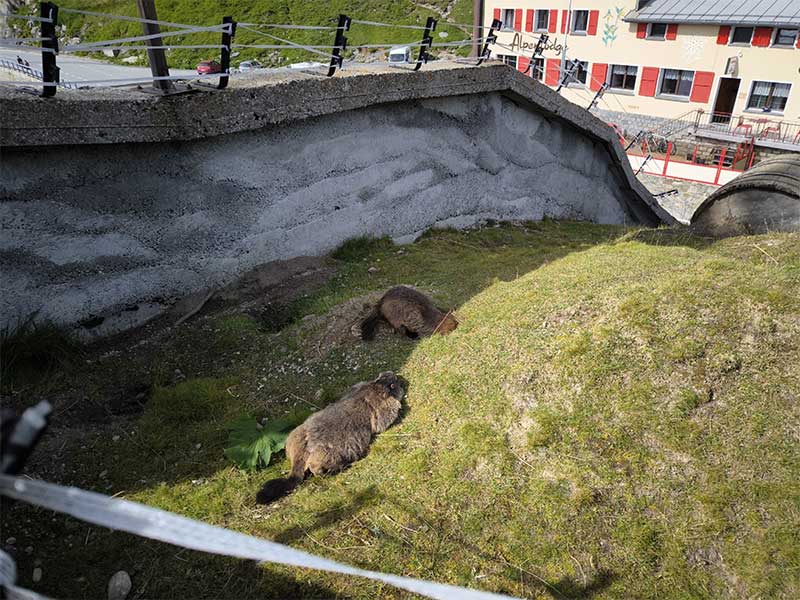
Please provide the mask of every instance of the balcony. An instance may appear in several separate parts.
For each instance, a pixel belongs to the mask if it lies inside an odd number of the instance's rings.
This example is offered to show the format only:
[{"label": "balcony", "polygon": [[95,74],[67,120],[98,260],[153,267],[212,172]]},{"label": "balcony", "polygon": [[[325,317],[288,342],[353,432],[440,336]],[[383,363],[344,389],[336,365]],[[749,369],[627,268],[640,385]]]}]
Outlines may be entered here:
[{"label": "balcony", "polygon": [[770,148],[786,151],[800,152],[800,123],[770,119],[765,117],[740,115],[736,116],[727,113],[696,111],[694,123],[691,129],[695,136],[727,142],[740,143],[751,142],[758,147]]}]

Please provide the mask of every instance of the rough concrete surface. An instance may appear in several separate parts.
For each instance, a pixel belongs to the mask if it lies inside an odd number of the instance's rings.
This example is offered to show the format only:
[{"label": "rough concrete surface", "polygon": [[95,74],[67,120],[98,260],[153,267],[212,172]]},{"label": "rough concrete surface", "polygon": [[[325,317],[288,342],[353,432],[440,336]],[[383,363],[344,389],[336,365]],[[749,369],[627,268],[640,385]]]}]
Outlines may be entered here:
[{"label": "rough concrete surface", "polygon": [[[275,260],[324,253],[351,237],[369,234],[408,242],[431,225],[465,226],[483,219],[575,218],[602,223],[639,223],[654,225],[671,219],[635,179],[609,128],[544,87],[504,68],[452,70],[463,74],[462,88],[451,71],[441,71],[448,84],[443,96],[343,110],[353,100],[345,95],[335,107],[331,98],[319,117],[290,119],[284,106],[275,105],[279,124],[242,127],[238,133],[188,141],[3,148],[0,183],[0,217],[4,231],[0,244],[0,265],[4,291],[0,304],[4,325],[33,312],[62,324],[97,323],[106,316],[102,333],[135,325],[187,294],[227,283],[254,266]],[[476,72],[497,72],[505,91],[452,95],[457,88],[474,91]],[[393,95],[390,88],[373,90],[369,101]],[[394,73],[383,84],[398,84]],[[38,111],[49,106],[35,98]],[[223,95],[209,94],[214,103]]]},{"label": "rough concrete surface", "polygon": [[662,208],[669,212],[675,219],[684,224],[688,224],[697,207],[711,194],[717,190],[719,186],[709,185],[683,180],[674,179],[641,173],[638,178],[653,195],[672,190],[678,190],[678,195],[664,196],[657,199]]}]

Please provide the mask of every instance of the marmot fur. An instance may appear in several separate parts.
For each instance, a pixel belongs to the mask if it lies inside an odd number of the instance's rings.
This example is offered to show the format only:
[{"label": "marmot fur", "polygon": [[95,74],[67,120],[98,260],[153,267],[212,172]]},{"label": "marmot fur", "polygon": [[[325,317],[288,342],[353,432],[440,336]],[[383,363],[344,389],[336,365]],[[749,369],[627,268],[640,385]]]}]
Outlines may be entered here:
[{"label": "marmot fur", "polygon": [[383,372],[374,381],[357,383],[339,400],[311,416],[289,434],[286,444],[286,453],[292,465],[289,477],[272,480],[266,483],[257,495],[257,503],[266,504],[287,494],[300,484],[309,472],[314,475],[337,473],[367,454],[373,435],[385,431],[398,417],[404,390],[398,377],[393,372]]},{"label": "marmot fur", "polygon": [[445,335],[456,329],[458,322],[451,312],[446,312],[436,307],[426,295],[412,288],[405,286],[396,286],[387,291],[361,325],[362,336],[363,340],[372,340],[375,334],[375,330],[379,321],[385,320],[398,332],[411,338],[429,335],[435,332]]}]

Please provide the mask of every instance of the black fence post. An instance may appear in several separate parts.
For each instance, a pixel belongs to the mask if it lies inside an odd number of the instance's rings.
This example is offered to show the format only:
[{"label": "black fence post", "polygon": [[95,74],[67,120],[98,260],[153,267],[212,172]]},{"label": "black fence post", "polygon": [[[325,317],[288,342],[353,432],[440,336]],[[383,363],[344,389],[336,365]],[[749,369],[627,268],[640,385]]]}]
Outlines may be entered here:
[{"label": "black fence post", "polygon": [[604,82],[599,89],[590,104],[587,109],[589,111],[596,107],[599,101],[603,96],[608,87],[608,83]]},{"label": "black fence post", "polygon": [[56,63],[56,56],[58,52],[58,41],[56,35],[56,26],[58,14],[58,6],[51,2],[40,2],[40,16],[43,20],[41,25],[42,71],[43,84],[42,97],[51,97],[55,95],[57,86],[60,80],[60,70]]},{"label": "black fence post", "polygon": [[432,17],[428,17],[426,23],[424,34],[422,39],[419,54],[413,71],[418,71],[424,62],[426,65],[429,57],[428,50],[432,47],[433,40],[431,33],[436,29],[437,21]]},{"label": "black fence post", "polygon": [[342,68],[343,62],[342,52],[346,49],[347,43],[347,39],[344,34],[345,31],[349,31],[351,20],[347,15],[340,14],[338,20],[333,50],[327,76],[332,77],[337,68]]},{"label": "black fence post", "polygon": [[502,28],[502,22],[498,19],[493,19],[487,35],[484,40],[484,44],[480,55],[475,66],[481,65],[484,61],[489,59],[491,55],[491,50],[489,49],[489,45],[494,43],[498,40],[494,30]]},{"label": "black fence post", "polygon": [[216,89],[223,89],[228,85],[230,70],[230,65],[231,45],[236,29],[236,23],[231,16],[227,16],[222,19],[223,26],[228,25],[228,27],[223,27],[222,37],[221,60],[221,75]]}]

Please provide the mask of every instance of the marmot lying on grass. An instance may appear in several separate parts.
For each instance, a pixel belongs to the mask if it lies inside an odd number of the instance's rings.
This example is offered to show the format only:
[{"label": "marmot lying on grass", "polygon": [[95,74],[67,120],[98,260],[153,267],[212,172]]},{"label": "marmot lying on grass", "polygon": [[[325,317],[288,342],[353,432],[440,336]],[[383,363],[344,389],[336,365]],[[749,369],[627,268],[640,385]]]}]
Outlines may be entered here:
[{"label": "marmot lying on grass", "polygon": [[458,322],[452,313],[443,311],[435,306],[430,298],[415,289],[405,286],[397,286],[388,290],[383,296],[370,314],[361,324],[362,337],[365,341],[374,339],[376,327],[380,320],[385,320],[398,332],[411,338],[428,335],[437,332],[445,335],[456,329]]},{"label": "marmot lying on grass", "polygon": [[337,473],[366,455],[373,435],[385,431],[398,417],[404,390],[397,375],[391,372],[383,372],[373,382],[362,382],[352,387],[343,398],[312,415],[289,434],[286,444],[286,453],[292,465],[289,477],[272,480],[266,483],[257,495],[257,503],[266,504],[287,494],[302,482],[308,472],[314,475]]}]

